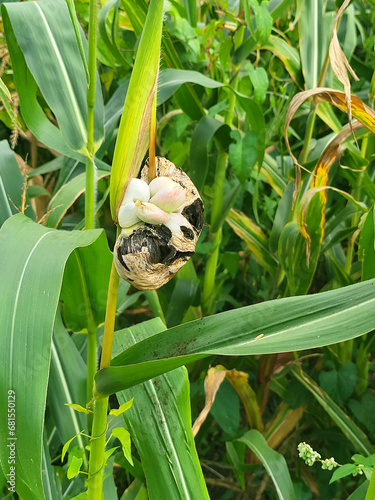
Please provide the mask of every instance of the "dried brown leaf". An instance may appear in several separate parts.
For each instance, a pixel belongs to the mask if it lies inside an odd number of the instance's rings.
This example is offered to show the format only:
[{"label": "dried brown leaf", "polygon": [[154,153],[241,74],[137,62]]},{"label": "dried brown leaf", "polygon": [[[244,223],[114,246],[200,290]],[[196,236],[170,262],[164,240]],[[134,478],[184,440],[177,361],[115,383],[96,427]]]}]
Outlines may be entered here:
[{"label": "dried brown leaf", "polygon": [[208,415],[209,412],[215,400],[216,395],[219,388],[226,376],[227,370],[223,367],[219,365],[219,366],[211,368],[208,371],[205,380],[204,385],[206,396],[205,405],[203,409],[197,418],[193,425],[192,432],[193,430],[193,436],[195,437]]},{"label": "dried brown leaf", "polygon": [[351,90],[350,81],[348,75],[348,70],[355,80],[358,81],[359,79],[350,65],[340,46],[337,35],[337,29],[338,23],[342,15],[349,4],[351,0],[345,0],[338,11],[334,22],[330,45],[329,48],[329,56],[333,72],[339,80],[344,86],[349,124],[351,123],[352,114],[351,111]]},{"label": "dried brown leaf", "polygon": [[[295,95],[290,104],[287,112],[284,131],[287,148],[290,155],[293,160],[296,167],[296,185],[293,197],[293,202],[295,202],[300,187],[301,179],[301,170],[303,167],[299,164],[297,159],[294,155],[291,150],[287,133],[289,126],[294,115],[303,102],[312,97],[316,97],[332,104],[342,110],[348,112],[346,96],[344,92],[329,88],[319,87],[314,89],[306,90]],[[351,105],[352,115],[367,128],[375,134],[375,111],[365,104],[357,96],[351,95]]]}]

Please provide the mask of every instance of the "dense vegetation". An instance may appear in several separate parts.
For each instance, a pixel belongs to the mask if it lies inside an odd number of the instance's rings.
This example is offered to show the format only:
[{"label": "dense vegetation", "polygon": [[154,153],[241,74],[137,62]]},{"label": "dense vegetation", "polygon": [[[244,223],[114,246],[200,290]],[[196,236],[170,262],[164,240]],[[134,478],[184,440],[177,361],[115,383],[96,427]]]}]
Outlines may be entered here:
[{"label": "dense vegetation", "polygon": [[[116,419],[117,428],[129,430],[133,442],[130,459],[130,440],[109,428],[107,449],[118,447],[108,458],[104,471],[104,499],[145,499],[148,491],[164,492],[164,499],[207,498],[200,465],[211,500],[248,499],[375,499],[375,482],[368,488],[375,457],[374,334],[375,322],[372,280],[375,276],[374,222],[375,84],[375,4],[358,0],[346,3],[342,17],[336,17],[342,2],[330,0],[208,0],[172,0],[165,5],[157,95],[156,155],[167,158],[189,175],[204,201],[206,221],[192,260],[168,283],[156,291],[139,291],[120,279],[114,330],[124,332],[114,346],[117,367],[139,363],[146,375],[126,373],[127,386],[105,374],[96,378],[98,392],[109,396],[112,410],[134,397],[133,406]],[[85,490],[88,437],[79,435],[63,452],[64,443],[87,427],[85,415],[63,405],[67,402],[84,406],[91,400],[92,385],[86,389],[86,364],[89,335],[102,339],[113,247],[117,236],[110,209],[110,175],[124,102],[148,10],[147,0],[108,0],[98,5],[97,80],[92,148],[82,141],[70,100],[57,91],[59,78],[66,79],[79,107],[86,99],[87,80],[76,34],[87,52],[86,40],[78,31],[89,32],[89,1],[42,1],[4,4],[0,37],[0,211],[2,258],[0,274],[5,294],[0,362],[4,368],[1,408],[5,413],[10,380],[28,390],[31,400],[22,406],[22,395],[16,392],[19,432],[29,433],[22,425],[35,401],[36,412],[29,420],[36,431],[43,460],[43,487],[47,499],[74,498]],[[330,483],[332,473],[315,464],[311,469],[298,455],[298,443],[308,442],[321,456],[349,466],[335,468],[337,480]],[[86,196],[87,147],[95,156],[95,227],[104,229],[106,237],[89,226]],[[34,15],[29,4],[38,4],[66,64],[66,74],[55,71],[56,54],[43,48],[44,26]],[[45,228],[54,228],[55,241],[44,247],[34,270],[12,278],[12,269],[29,262]],[[172,489],[164,427],[176,435],[176,454],[184,480]],[[18,463],[20,499],[38,498],[24,455]],[[357,78],[351,77],[352,121],[350,125],[344,87],[346,68],[335,42],[336,28],[338,42]],[[207,415],[193,428],[199,463],[192,442],[185,446],[183,430],[190,437],[189,388],[182,364],[188,369],[192,422],[207,404]],[[138,341],[161,334],[166,325],[173,335],[147,347],[121,352]],[[18,370],[12,379],[7,331],[16,332]],[[176,360],[159,371],[152,367],[165,340],[166,352],[161,358]],[[6,482],[8,470],[3,450],[0,484],[7,499],[12,497]],[[241,327],[261,346],[241,348]],[[160,392],[151,396],[144,381],[157,375]],[[44,267],[57,286],[50,291],[40,276]],[[35,341],[32,362],[45,368],[34,369],[23,346]],[[286,339],[262,344],[262,338],[280,331]],[[200,345],[198,336],[211,328],[211,341]],[[21,283],[25,276],[31,286],[14,288],[9,283]],[[37,350],[50,343],[53,328],[52,353]],[[160,464],[159,479],[151,476],[158,460]],[[39,223],[30,225],[18,212]],[[23,453],[32,453],[32,444],[26,444]],[[44,433],[41,426],[47,396]],[[36,341],[38,329],[48,332]],[[195,320],[208,316],[203,327]],[[47,316],[40,321],[37,310]]]}]

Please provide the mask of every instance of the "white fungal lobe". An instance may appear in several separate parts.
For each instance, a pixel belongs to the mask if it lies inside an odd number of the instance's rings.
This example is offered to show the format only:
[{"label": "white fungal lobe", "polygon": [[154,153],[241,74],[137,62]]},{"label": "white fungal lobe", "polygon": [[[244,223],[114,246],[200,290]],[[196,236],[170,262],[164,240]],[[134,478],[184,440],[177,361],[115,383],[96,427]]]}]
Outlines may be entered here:
[{"label": "white fungal lobe", "polygon": [[122,229],[121,233],[115,245],[114,253],[116,268],[120,276],[130,282],[138,289],[149,290],[158,288],[170,280],[174,275],[189,259],[194,252],[197,241],[203,225],[203,204],[198,192],[188,176],[166,159],[156,157],[157,177],[150,182],[147,163],[141,172],[142,179],[132,179],[126,193],[118,214],[118,222]]},{"label": "white fungal lobe", "polygon": [[169,214],[157,206],[150,202],[144,202],[137,200],[135,204],[135,212],[139,219],[146,223],[158,225],[165,223],[169,218]]}]

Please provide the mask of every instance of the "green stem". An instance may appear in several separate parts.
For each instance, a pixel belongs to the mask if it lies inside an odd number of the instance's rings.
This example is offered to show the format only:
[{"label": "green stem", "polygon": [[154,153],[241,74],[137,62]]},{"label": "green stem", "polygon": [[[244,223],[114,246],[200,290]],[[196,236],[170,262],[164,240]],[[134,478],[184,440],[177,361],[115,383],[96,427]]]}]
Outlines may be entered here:
[{"label": "green stem", "polygon": [[107,420],[108,397],[95,400],[93,408],[94,412],[92,435],[90,445],[90,451],[89,472],[87,497],[91,500],[102,500],[103,496],[102,491],[105,445],[106,438]]},{"label": "green stem", "polygon": [[[105,447],[106,439],[105,440],[107,421],[108,397],[100,398],[94,391],[95,400],[93,408],[94,413],[90,451],[89,473],[87,498],[91,500],[102,500],[102,489]],[[103,340],[103,347],[100,367],[103,368],[110,365],[113,338],[115,322],[116,307],[119,278],[113,261],[112,265],[108,290],[106,313]]]},{"label": "green stem", "polygon": [[[87,397],[86,401],[89,402],[93,399],[93,385],[94,377],[96,370],[96,328],[93,330],[88,332],[87,357],[87,382],[86,386],[87,392]],[[92,413],[88,413],[87,418],[88,432],[91,432],[93,418]]]},{"label": "green stem", "polygon": [[315,123],[316,113],[316,109],[314,105],[313,104],[309,115],[308,118],[303,148],[300,155],[299,161],[302,165],[306,162],[308,155],[311,140],[313,133]]},{"label": "green stem", "polygon": [[[93,229],[95,225],[94,221],[95,213],[95,184],[94,145],[94,117],[95,95],[96,67],[97,7],[96,0],[90,0],[89,25],[89,30],[88,37],[89,41],[88,52],[88,78],[87,101],[88,110],[87,121],[87,147],[86,170],[85,216],[85,229]],[[91,401],[93,397],[93,381],[96,370],[96,327],[93,318],[88,327],[87,369],[87,402]],[[88,432],[91,433],[92,422],[93,418],[91,412],[87,418]],[[92,316],[91,306],[89,303],[88,307]]]},{"label": "green stem", "polygon": [[95,95],[96,69],[96,55],[97,33],[97,9],[96,0],[90,0],[89,21],[88,44],[88,60],[89,82],[87,92],[87,104],[88,108],[87,123],[87,148],[86,171],[86,184],[85,207],[85,225],[86,229],[92,229],[96,226],[94,221],[95,213],[95,176],[94,153],[94,117]]},{"label": "green stem", "polygon": [[[220,245],[222,238],[222,227],[220,226],[214,233],[210,229],[210,238],[213,243],[213,249],[208,258],[205,273],[203,286],[202,305],[204,314],[211,314],[213,310],[215,291],[216,272],[218,263],[219,251]],[[213,198],[210,225],[211,228],[217,226],[216,221],[220,218],[222,209],[228,154],[224,151],[220,151],[217,158],[213,191]],[[229,101],[228,108],[225,115],[224,123],[231,126],[235,109],[236,95],[233,91],[229,96]],[[232,83],[232,88],[236,91],[239,76],[235,76]]]}]

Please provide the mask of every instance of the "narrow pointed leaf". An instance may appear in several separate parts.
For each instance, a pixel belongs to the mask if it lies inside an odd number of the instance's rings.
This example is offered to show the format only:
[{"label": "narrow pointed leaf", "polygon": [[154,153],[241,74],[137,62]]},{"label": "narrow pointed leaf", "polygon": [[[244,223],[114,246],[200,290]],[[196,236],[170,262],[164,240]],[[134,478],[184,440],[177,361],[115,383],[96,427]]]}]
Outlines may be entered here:
[{"label": "narrow pointed leaf", "polygon": [[357,451],[365,455],[371,455],[374,451],[374,446],[371,444],[366,435],[330,397],[323,389],[316,384],[314,380],[301,370],[293,369],[292,373],[313,395],[322,407],[330,416],[345,435],[354,446]]},{"label": "narrow pointed leaf", "polygon": [[138,175],[142,160],[147,150],[148,146],[151,111],[156,89],[159,64],[164,0],[151,0],[148,13],[144,27],[128,89],[115,148],[110,187],[111,209],[113,219],[117,220],[118,210],[130,180]]},{"label": "narrow pointed leaf", "polygon": [[279,500],[295,500],[295,495],[293,486],[285,459],[281,454],[271,449],[263,436],[259,431],[253,429],[248,432],[238,440],[246,444],[262,462],[274,484]]}]

